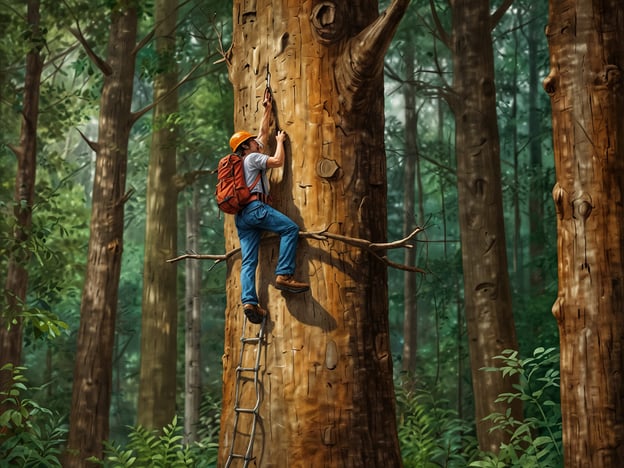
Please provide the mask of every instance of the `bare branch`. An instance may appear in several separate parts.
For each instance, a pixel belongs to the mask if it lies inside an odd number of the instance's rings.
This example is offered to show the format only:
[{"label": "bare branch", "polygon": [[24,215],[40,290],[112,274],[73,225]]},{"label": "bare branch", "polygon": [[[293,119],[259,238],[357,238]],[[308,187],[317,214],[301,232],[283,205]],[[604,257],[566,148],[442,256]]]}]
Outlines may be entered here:
[{"label": "bare branch", "polygon": [[[388,257],[380,255],[378,251],[384,251],[389,249],[404,248],[413,248],[413,245],[409,243],[415,236],[425,229],[418,227],[406,237],[389,243],[374,243],[367,240],[345,236],[328,232],[327,228],[320,231],[313,231],[309,232],[303,231],[299,232],[299,237],[321,241],[326,241],[329,239],[336,240],[345,244],[360,248],[369,252],[379,260],[390,267],[406,271],[421,273],[426,273],[422,269],[415,267],[398,263],[391,261]],[[178,261],[186,259],[213,260],[217,264],[227,260],[239,252],[241,248],[236,248],[224,254],[207,254],[187,253],[171,259],[165,260],[169,263],[174,263]],[[268,240],[277,237],[273,235],[262,238],[262,241]]]},{"label": "bare branch", "polygon": [[77,129],[83,139],[93,151],[97,153],[99,150],[99,145],[98,143],[91,140],[79,129]]},{"label": "bare branch", "polygon": [[90,46],[81,31],[78,25],[75,29],[71,27],[70,32],[73,34],[83,47],[91,61],[100,69],[103,74],[107,76],[111,74],[112,70],[109,64],[104,60],[98,56],[95,52]]},{"label": "bare branch", "polygon": [[502,17],[512,4],[514,0],[505,0],[495,12],[491,15],[490,20],[490,29],[493,30],[500,21]]},{"label": "bare branch", "polygon": [[156,30],[156,28],[154,28],[144,36],[142,40],[135,46],[132,52],[132,54],[136,56],[137,53],[151,41],[155,34]]},{"label": "bare branch", "polygon": [[452,49],[450,39],[448,34],[444,28],[437,13],[434,2],[433,0],[430,0],[430,7],[432,16],[436,29],[438,36],[443,43],[450,49]]},{"label": "bare branch", "polygon": [[[162,22],[162,20],[152,28],[134,48],[132,53],[135,55],[152,40],[155,35],[158,28]],[[165,32],[166,36],[167,35],[173,34],[183,22],[185,20],[180,20],[175,26],[173,30]],[[186,0],[177,6],[176,10],[179,10],[188,4],[191,0]],[[191,13],[192,12],[195,7],[191,8]]]},{"label": "bare branch", "polygon": [[7,147],[13,152],[15,156],[19,158],[22,152],[22,150],[20,146],[16,146],[10,143],[6,143]]},{"label": "bare branch", "polygon": [[160,102],[170,96],[174,92],[191,79],[193,74],[206,60],[204,59],[199,62],[173,87],[163,94],[160,98],[144,108],[138,111],[131,113],[130,121],[133,125],[137,120],[150,111]]},{"label": "bare branch", "polygon": [[212,63],[217,64],[222,62],[226,62],[227,66],[230,67],[231,63],[230,59],[232,51],[232,46],[226,51],[223,44],[223,33],[217,29],[217,26],[214,17],[212,21],[214,31],[217,36],[218,42],[218,49],[217,51],[222,58]]},{"label": "bare branch", "polygon": [[213,260],[214,264],[210,268],[209,270],[213,268],[220,263],[226,261],[233,256],[240,252],[240,248],[237,248],[230,251],[225,254],[217,255],[219,254],[207,254],[187,253],[171,259],[166,260],[167,263],[174,263],[185,259],[208,260]]}]

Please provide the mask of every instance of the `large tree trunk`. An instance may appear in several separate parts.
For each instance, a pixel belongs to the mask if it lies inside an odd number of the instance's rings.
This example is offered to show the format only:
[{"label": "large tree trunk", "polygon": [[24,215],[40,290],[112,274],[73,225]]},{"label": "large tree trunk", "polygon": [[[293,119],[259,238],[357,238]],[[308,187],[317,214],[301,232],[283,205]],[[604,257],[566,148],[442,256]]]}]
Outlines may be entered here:
[{"label": "large tree trunk", "polygon": [[177,136],[176,126],[167,120],[178,110],[178,95],[174,90],[178,80],[177,66],[175,60],[175,33],[177,21],[177,0],[157,0],[155,4],[155,37],[161,72],[154,79],[154,127],[148,172],[146,200],[146,220],[142,310],[140,379],[137,422],[145,428],[159,429],[171,423],[175,414],[176,404],[177,313],[178,315],[176,264],[165,261],[175,255],[177,248],[177,188],[175,184]]},{"label": "large tree trunk", "polygon": [[[334,2],[247,1],[235,0],[233,43],[229,60],[231,80],[235,88],[235,128],[255,131],[259,122],[266,67],[270,65],[279,124],[290,134],[285,168],[272,174],[272,191],[276,207],[296,221],[303,230],[327,229],[346,236],[382,241],[386,238],[386,171],[384,145],[383,83],[383,56],[409,1],[394,1],[385,14],[379,17],[376,1]],[[402,466],[396,432],[392,361],[389,342],[386,266],[361,250],[333,241],[299,243],[297,275],[311,282],[311,291],[300,296],[282,295],[272,286],[278,245],[274,238],[262,244],[258,283],[259,298],[270,314],[265,359],[262,360],[260,422],[256,428],[254,454],[257,466],[372,467]],[[228,272],[220,462],[224,463],[231,447],[234,427],[234,393],[243,315],[240,303],[239,257],[229,264]],[[233,221],[229,216],[225,225],[227,251],[239,246]],[[249,429],[240,418],[237,443]],[[245,453],[238,442],[234,452]]]},{"label": "large tree trunk", "polygon": [[[21,131],[19,147],[14,149],[17,159],[17,168],[15,181],[14,206],[15,225],[13,234],[14,248],[8,262],[8,267],[2,304],[6,304],[6,308],[0,312],[0,368],[9,362],[16,366],[21,365],[22,355],[23,321],[21,315],[25,302],[29,277],[27,267],[30,256],[27,243],[31,229],[36,175],[37,143],[37,127],[39,112],[40,83],[43,61],[39,49],[43,43],[39,26],[39,0],[29,0],[27,8],[27,20],[32,48],[27,54]],[[6,371],[0,373],[0,391],[10,388],[12,374]]]},{"label": "large tree trunk", "polygon": [[[513,317],[506,250],[502,200],[501,177],[492,45],[489,0],[452,0],[453,32],[454,90],[458,99],[452,104],[456,119],[456,142],[458,191],[466,321],[468,333],[478,437],[481,449],[497,452],[501,443],[508,442],[508,435],[502,431],[489,432],[491,424],[482,419],[494,412],[505,413],[507,403],[495,403],[496,398],[503,392],[513,392],[514,379],[504,377],[498,372],[484,372],[481,368],[496,366],[497,362],[493,358],[506,349],[518,349]],[[512,414],[517,420],[522,418],[521,404],[515,400],[512,404]]]},{"label": "large tree trunk", "polygon": [[86,466],[85,458],[92,456],[103,457],[103,442],[109,436],[109,413],[112,379],[112,360],[119,279],[123,246],[123,227],[128,139],[133,120],[130,110],[132,97],[135,62],[134,51],[137,27],[137,13],[134,7],[123,8],[119,6],[112,14],[106,64],[100,64],[105,73],[101,99],[98,143],[92,145],[96,150],[96,161],[86,276],[81,305],[80,325],[78,333],[67,456],[64,466],[71,467]]},{"label": "large tree trunk", "polygon": [[565,467],[620,467],[624,458],[624,355],[624,211],[623,207],[624,177],[624,98],[622,78],[624,67],[624,4],[619,0],[595,1],[551,0],[547,31],[551,60],[551,70],[543,85],[551,98],[556,179],[553,195],[557,213],[559,291],[552,311],[559,324],[561,359],[561,400]]}]

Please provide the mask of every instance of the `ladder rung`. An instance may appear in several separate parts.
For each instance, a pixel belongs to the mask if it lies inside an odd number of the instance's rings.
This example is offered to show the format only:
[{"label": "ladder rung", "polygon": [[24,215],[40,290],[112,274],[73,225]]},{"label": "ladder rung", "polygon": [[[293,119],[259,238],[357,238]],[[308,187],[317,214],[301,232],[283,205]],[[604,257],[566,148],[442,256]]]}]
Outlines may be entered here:
[{"label": "ladder rung", "polygon": [[251,367],[242,367],[238,366],[236,370],[238,372],[256,372],[260,369],[259,368]]},{"label": "ladder rung", "polygon": [[240,408],[236,407],[238,408],[234,408],[235,411],[241,413],[251,413],[249,414],[255,413],[257,412],[257,408]]},{"label": "ladder rung", "polygon": [[257,337],[253,337],[255,338],[241,338],[241,342],[246,343],[244,344],[253,343],[257,343],[261,341],[261,338]]}]

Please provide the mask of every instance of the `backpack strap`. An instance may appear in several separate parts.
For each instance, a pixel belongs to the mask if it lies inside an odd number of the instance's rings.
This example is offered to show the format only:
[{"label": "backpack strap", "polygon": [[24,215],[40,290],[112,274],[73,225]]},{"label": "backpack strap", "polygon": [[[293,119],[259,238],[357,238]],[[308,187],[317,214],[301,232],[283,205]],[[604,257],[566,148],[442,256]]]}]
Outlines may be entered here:
[{"label": "backpack strap", "polygon": [[261,182],[263,192],[265,192],[264,183],[263,185],[262,176],[262,172],[261,170],[258,174],[258,175],[252,184],[249,188],[250,192],[253,188],[255,188],[259,181],[260,182]]}]

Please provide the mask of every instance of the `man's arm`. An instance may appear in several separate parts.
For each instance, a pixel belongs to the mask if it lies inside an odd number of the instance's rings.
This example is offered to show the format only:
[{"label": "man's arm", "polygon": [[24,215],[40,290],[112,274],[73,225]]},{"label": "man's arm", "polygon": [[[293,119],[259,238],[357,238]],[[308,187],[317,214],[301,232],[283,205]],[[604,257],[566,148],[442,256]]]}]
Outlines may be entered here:
[{"label": "man's arm", "polygon": [[264,95],[263,102],[264,109],[257,138],[261,142],[263,146],[267,147],[268,141],[269,127],[271,118],[272,110],[272,99],[271,94],[268,88],[267,88]]}]

